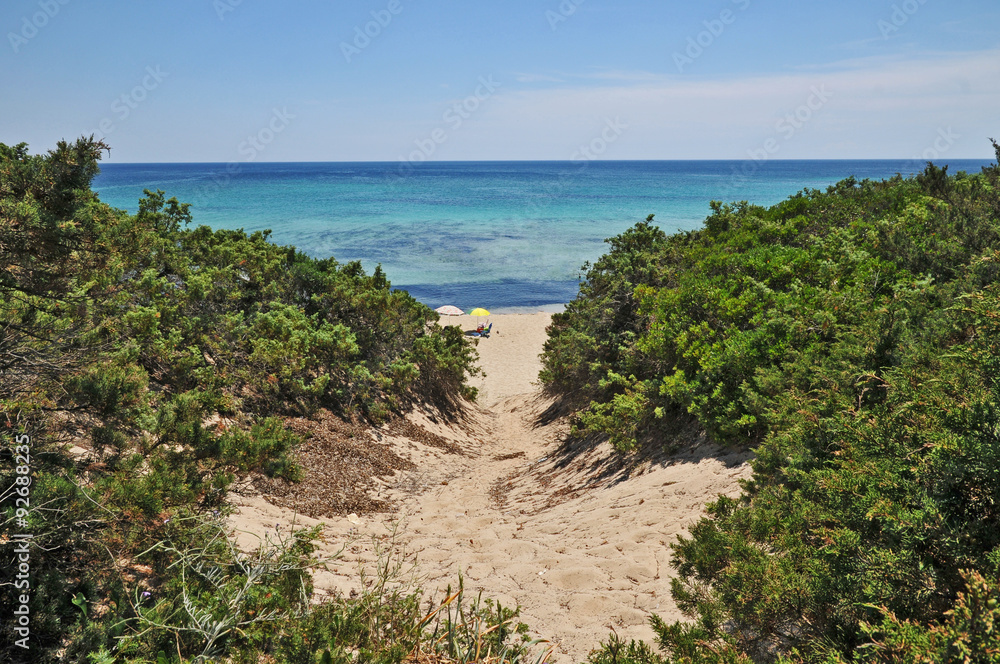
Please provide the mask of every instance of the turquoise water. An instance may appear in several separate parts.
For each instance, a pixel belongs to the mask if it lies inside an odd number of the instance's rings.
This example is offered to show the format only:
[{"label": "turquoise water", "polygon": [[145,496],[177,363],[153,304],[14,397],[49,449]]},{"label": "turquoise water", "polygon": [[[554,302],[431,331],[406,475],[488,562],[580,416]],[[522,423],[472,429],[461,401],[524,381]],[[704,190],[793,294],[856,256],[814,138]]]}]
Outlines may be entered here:
[{"label": "turquoise water", "polygon": [[[743,200],[771,205],[804,188],[823,188],[849,176],[879,179],[921,170],[923,163],[900,161],[750,161],[534,162],[388,163],[105,164],[94,185],[104,202],[134,212],[144,189],[158,189],[191,204],[195,222],[216,228],[271,229],[273,242],[294,245],[311,256],[361,262],[369,273],[380,263],[391,282],[432,307],[450,303],[467,310],[480,305],[498,311],[524,311],[570,301],[576,294],[583,263],[597,259],[607,248],[603,241],[654,213],[657,225],[669,232],[699,228],[708,214],[710,200]],[[989,161],[950,161],[951,171],[976,171]]]}]

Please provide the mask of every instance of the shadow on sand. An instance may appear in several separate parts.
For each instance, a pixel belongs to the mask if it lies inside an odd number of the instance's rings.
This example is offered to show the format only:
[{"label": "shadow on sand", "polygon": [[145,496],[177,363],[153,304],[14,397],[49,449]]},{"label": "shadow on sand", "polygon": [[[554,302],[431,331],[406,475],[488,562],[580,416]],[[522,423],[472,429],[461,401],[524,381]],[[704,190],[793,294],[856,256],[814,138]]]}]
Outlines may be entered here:
[{"label": "shadow on sand", "polygon": [[[705,431],[698,423],[695,417],[684,411],[667,418],[657,431],[641,441],[637,449],[629,453],[616,453],[608,447],[608,435],[593,433],[574,435],[568,432],[562,438],[560,446],[546,459],[546,467],[552,473],[569,472],[577,473],[577,482],[584,480],[579,489],[613,486],[648,471],[652,467],[666,467],[681,464],[697,464],[706,459],[716,459],[730,469],[740,466],[752,458],[754,453],[748,448],[731,448],[709,441]],[[533,428],[537,429],[549,426],[563,418],[571,418],[576,409],[564,400],[556,398],[531,422]]]}]

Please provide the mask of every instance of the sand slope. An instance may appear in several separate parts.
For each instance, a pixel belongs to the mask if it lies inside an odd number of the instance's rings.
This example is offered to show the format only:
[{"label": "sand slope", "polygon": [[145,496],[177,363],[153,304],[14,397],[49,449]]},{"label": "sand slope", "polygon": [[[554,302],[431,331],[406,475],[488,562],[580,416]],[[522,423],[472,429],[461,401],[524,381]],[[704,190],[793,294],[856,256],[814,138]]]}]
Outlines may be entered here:
[{"label": "sand slope", "polygon": [[[580,442],[567,447],[568,423],[554,413],[535,385],[548,314],[493,316],[494,334],[479,343],[481,363],[488,375],[475,380],[481,390],[479,407],[471,408],[461,426],[447,426],[432,414],[414,413],[410,418],[421,427],[455,442],[464,452],[456,454],[400,437],[379,435],[418,466],[379,484],[378,494],[399,506],[395,513],[324,519],[330,550],[354,536],[343,557],[315,578],[318,592],[349,592],[358,587],[357,568],[375,559],[373,536],[384,542],[394,527],[396,545],[415,555],[422,588],[438,595],[462,573],[467,590],[483,589],[485,595],[522,608],[522,618],[536,634],[555,642],[558,662],[579,662],[614,628],[622,638],[652,638],[647,619],[652,611],[667,620],[682,618],[670,597],[670,543],[703,513],[703,505],[720,493],[738,495],[738,480],[750,476],[746,454],[716,449],[697,437],[678,454],[629,466],[603,444]],[[316,522],[270,505],[259,497],[236,498],[240,511],[233,524],[248,533],[287,528],[294,518],[300,526]],[[444,321],[471,329],[475,320],[463,317]]]}]

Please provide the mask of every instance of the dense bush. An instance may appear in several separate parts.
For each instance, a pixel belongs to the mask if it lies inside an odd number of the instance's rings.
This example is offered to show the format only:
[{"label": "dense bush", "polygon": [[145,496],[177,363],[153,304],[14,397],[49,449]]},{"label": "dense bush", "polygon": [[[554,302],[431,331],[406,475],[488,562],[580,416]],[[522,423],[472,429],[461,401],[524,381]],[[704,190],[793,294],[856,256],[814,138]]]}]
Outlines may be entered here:
[{"label": "dense bush", "polygon": [[[990,645],[991,598],[1000,567],[1000,382],[1000,271],[1000,166],[953,175],[930,164],[921,176],[876,182],[847,179],[824,191],[806,190],[772,207],[714,203],[704,229],[666,237],[646,221],[611,241],[612,250],[592,267],[577,299],[553,321],[545,351],[543,380],[579,408],[578,430],[605,432],[622,451],[660,436],[670,418],[693,417],[722,445],[754,445],[753,476],[738,499],[721,498],[709,505],[709,515],[674,545],[674,599],[695,622],[669,625],[654,620],[661,643],[674,661],[769,661],[783,656],[802,661],[889,660],[912,632],[929,644],[928,662],[945,658],[947,636]],[[626,661],[646,661],[653,654],[610,643]]]},{"label": "dense bush", "polygon": [[[30,532],[30,652],[18,647],[12,623],[5,619],[0,637],[0,660],[177,662],[264,647],[255,627],[267,620],[294,620],[307,608],[312,532],[251,555],[234,549],[221,529],[227,489],[235,479],[252,471],[294,480],[300,472],[290,454],[300,439],[285,428],[280,416],[327,408],[345,417],[376,421],[419,400],[447,409],[475,392],[466,384],[476,353],[456,329],[439,327],[437,314],[389,284],[380,269],[367,276],[358,264],[314,259],[268,241],[268,234],[190,228],[190,209],[160,192],[147,192],[134,216],[103,204],[90,188],[104,144],[83,138],[42,155],[29,155],[26,145],[0,146],[0,481],[3,487],[29,486],[26,509],[5,492],[0,540]],[[0,571],[0,605],[14,608],[21,593],[11,584],[18,564],[7,561]],[[17,460],[17,441],[29,440],[30,460]],[[70,443],[90,449],[70,452]]]}]

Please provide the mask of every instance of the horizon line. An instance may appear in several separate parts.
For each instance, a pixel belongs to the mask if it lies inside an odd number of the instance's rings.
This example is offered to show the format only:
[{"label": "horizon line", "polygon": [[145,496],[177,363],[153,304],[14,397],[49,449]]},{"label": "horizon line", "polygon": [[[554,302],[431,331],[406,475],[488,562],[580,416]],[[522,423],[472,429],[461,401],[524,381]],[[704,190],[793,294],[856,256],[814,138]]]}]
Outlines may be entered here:
[{"label": "horizon line", "polygon": [[[504,163],[633,163],[724,162],[758,162],[751,158],[703,158],[699,159],[598,159],[594,160],[514,159],[458,160],[429,160],[420,162],[375,160],[303,160],[269,161],[138,161],[102,162],[103,165],[223,165],[232,163],[244,165],[319,164],[380,164],[405,165],[417,168],[424,165]],[[768,159],[758,163],[831,162],[887,161],[931,163],[947,163],[947,161],[984,161],[996,164],[996,157],[955,157],[937,160],[907,157],[860,157],[858,158],[818,158]]]}]

